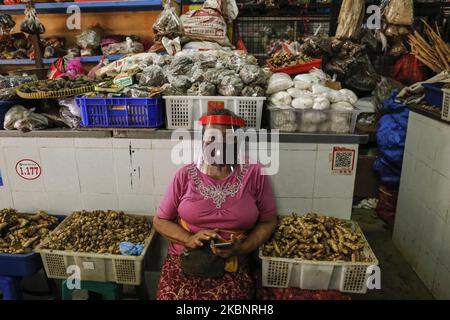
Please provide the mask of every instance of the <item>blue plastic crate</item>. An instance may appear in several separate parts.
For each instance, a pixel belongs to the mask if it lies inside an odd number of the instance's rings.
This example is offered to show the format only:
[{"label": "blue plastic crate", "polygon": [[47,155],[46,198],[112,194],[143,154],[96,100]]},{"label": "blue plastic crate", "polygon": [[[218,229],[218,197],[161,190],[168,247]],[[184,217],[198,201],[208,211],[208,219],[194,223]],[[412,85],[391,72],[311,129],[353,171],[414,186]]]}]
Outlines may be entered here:
[{"label": "blue plastic crate", "polygon": [[[36,252],[32,252],[25,254],[14,254],[0,253],[0,276],[21,277],[26,277],[31,276],[38,272],[43,266],[40,254]],[[56,215],[60,223],[64,220],[65,216]]]},{"label": "blue plastic crate", "polygon": [[440,108],[442,107],[443,99],[443,93],[442,88],[444,84],[445,83],[439,82],[437,83],[423,83],[422,85],[425,89],[425,100],[427,103]]},{"label": "blue plastic crate", "polygon": [[82,118],[82,127],[104,127],[127,128],[157,128],[164,124],[164,119],[162,102],[162,98],[93,98],[77,97],[76,102],[80,109]]}]

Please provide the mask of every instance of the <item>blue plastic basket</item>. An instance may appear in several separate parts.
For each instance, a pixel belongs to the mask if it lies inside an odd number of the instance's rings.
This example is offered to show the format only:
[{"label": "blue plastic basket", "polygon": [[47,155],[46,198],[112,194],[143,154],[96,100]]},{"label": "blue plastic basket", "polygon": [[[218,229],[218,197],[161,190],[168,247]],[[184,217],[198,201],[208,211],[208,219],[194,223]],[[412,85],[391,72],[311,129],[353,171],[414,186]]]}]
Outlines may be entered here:
[{"label": "blue plastic basket", "polygon": [[[40,254],[36,252],[32,252],[27,254],[14,254],[0,253],[0,276],[25,277],[32,276],[42,268],[42,262]],[[56,215],[60,223],[64,220],[65,216]]]},{"label": "blue plastic basket", "polygon": [[423,83],[422,85],[425,89],[425,101],[429,104],[433,105],[440,108],[442,107],[443,99],[443,93],[442,88],[444,84],[444,83],[439,82],[437,83]]},{"label": "blue plastic basket", "polygon": [[154,128],[159,127],[164,124],[164,119],[162,102],[162,98],[95,98],[77,97],[76,102],[80,109],[82,118],[82,127],[105,127],[128,128]]}]

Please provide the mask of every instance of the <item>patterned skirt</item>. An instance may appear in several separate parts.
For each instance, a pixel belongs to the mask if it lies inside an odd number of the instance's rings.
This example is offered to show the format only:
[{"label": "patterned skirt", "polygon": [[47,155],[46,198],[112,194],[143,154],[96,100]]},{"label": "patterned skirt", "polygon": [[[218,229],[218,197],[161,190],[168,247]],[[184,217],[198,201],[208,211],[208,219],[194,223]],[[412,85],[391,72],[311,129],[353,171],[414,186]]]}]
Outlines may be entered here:
[{"label": "patterned skirt", "polygon": [[246,266],[240,266],[238,272],[232,273],[226,272],[222,278],[210,278],[189,276],[184,274],[181,269],[181,261],[179,256],[169,254],[166,259],[161,271],[160,279],[157,296],[157,300],[248,300],[254,298],[254,284]]}]

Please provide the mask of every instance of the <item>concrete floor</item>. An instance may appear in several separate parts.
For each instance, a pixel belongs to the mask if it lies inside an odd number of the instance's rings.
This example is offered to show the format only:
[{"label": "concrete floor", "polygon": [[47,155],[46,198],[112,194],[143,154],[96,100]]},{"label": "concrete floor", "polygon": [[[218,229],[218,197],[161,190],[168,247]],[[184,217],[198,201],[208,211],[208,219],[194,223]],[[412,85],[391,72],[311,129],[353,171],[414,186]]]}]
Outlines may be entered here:
[{"label": "concrete floor", "polygon": [[366,294],[362,295],[353,295],[352,299],[381,299],[385,300],[392,299],[410,299],[414,300],[419,299],[434,299],[431,294],[414,271],[409,265],[395,246],[392,241],[392,231],[385,227],[384,222],[378,218],[373,210],[355,209],[352,215],[352,220],[357,221],[362,229],[375,254],[379,261],[379,265],[381,270],[381,290],[368,290]]},{"label": "concrete floor", "polygon": [[[358,222],[378,259],[381,271],[381,290],[369,290],[364,295],[357,294],[351,296],[354,300],[366,299],[432,299],[434,298],[413,270],[408,264],[394,245],[392,241],[392,231],[385,227],[384,223],[378,218],[373,210],[355,209],[352,215],[352,219]],[[26,289],[45,290],[46,286],[43,274],[39,274],[29,279],[25,279],[23,284]],[[146,274],[148,291],[151,299],[155,299],[155,293],[159,275],[158,272],[147,272]],[[45,293],[40,296],[26,294],[25,299],[55,299]],[[132,288],[127,288],[124,299],[136,299]]]}]

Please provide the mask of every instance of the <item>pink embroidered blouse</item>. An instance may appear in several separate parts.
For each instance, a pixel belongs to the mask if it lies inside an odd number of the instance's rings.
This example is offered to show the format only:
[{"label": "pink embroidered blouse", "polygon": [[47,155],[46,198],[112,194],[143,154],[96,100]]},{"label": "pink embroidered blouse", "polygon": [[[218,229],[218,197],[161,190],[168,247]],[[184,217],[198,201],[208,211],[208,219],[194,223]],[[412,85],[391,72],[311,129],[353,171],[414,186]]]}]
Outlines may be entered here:
[{"label": "pink embroidered blouse", "polygon": [[[261,174],[263,167],[259,164],[253,164],[245,165],[238,169],[222,180],[216,180],[201,172],[195,165],[191,164],[183,167],[178,170],[159,206],[156,214],[159,218],[177,222],[182,218],[187,224],[191,232],[195,233],[203,229],[248,230],[254,227],[258,221],[267,221],[276,215],[276,207],[271,184],[269,176]],[[181,244],[170,243],[169,254],[180,254],[184,248]],[[221,233],[222,238],[229,239],[230,233]]]}]

